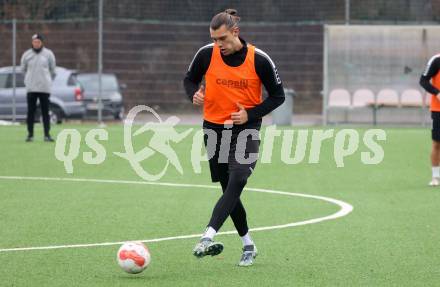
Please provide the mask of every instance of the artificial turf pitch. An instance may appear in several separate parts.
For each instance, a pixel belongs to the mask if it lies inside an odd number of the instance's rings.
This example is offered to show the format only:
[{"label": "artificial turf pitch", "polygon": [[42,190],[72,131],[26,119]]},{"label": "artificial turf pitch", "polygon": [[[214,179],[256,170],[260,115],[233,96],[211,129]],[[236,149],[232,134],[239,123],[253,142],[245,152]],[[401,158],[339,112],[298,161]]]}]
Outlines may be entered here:
[{"label": "artificial turf pitch", "polygon": [[[198,238],[181,239],[148,243],[152,256],[152,264],[140,275],[127,275],[116,264],[117,245],[43,250],[3,251],[12,248],[98,243],[160,238],[201,233],[208,221],[215,202],[220,195],[220,189],[122,183],[83,182],[0,178],[0,286],[438,286],[440,279],[440,188],[427,187],[430,176],[429,156],[430,136],[428,129],[386,129],[387,139],[379,144],[384,148],[384,159],[379,165],[364,165],[360,159],[365,147],[361,141],[357,153],[344,159],[345,166],[337,169],[333,155],[334,139],[324,141],[319,163],[311,164],[305,159],[301,164],[287,165],[280,160],[280,144],[276,141],[272,164],[259,164],[246,186],[289,192],[325,196],[352,204],[354,210],[345,217],[308,225],[251,233],[260,253],[251,269],[236,267],[241,254],[241,241],[237,235],[220,235],[216,238],[225,244],[225,251],[217,257],[197,259],[190,253]],[[36,127],[34,143],[25,143],[25,126],[0,127],[0,176],[142,181],[127,161],[112,153],[123,151],[123,126],[108,125],[109,140],[102,142],[107,152],[106,160],[100,165],[86,165],[82,159],[82,152],[92,151],[84,142],[84,135],[96,125],[60,125],[52,128],[54,137],[64,128],[76,128],[82,133],[81,154],[73,161],[74,173],[67,174],[62,163],[54,157],[55,144],[42,142],[41,127]],[[338,211],[340,207],[321,200],[244,191],[242,200],[247,210],[249,226],[253,227],[272,226],[327,216]],[[172,165],[160,182],[199,185],[211,185],[207,163],[202,163],[202,174],[194,173],[190,160],[192,135],[174,146],[185,173],[181,176]],[[144,162],[143,167],[153,173],[163,167],[165,159],[157,154]],[[148,133],[136,141],[135,145],[138,150],[148,143]],[[235,230],[229,218],[221,231]],[[366,131],[358,128],[360,136]],[[180,131],[190,128],[182,125]]]}]

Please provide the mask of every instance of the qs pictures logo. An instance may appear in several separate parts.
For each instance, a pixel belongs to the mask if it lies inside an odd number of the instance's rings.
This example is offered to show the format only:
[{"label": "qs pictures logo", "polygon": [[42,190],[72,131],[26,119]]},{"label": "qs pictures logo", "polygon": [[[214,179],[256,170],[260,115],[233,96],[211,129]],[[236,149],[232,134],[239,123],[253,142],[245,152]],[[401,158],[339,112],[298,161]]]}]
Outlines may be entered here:
[{"label": "qs pictures logo", "polygon": [[[130,110],[124,123],[123,132],[123,151],[111,154],[126,160],[136,174],[141,178],[148,181],[156,181],[163,177],[171,166],[180,174],[185,173],[179,157],[173,147],[180,143],[192,133],[192,142],[191,147],[187,154],[179,154],[186,161],[191,160],[193,172],[198,174],[202,172],[202,163],[207,161],[214,156],[217,148],[220,155],[219,161],[234,156],[238,163],[249,164],[253,161],[259,160],[261,164],[271,164],[274,159],[279,159],[283,164],[292,165],[303,163],[318,164],[322,158],[321,153],[323,144],[333,143],[332,152],[326,152],[324,156],[333,160],[337,168],[345,167],[345,159],[356,157],[365,165],[376,165],[381,163],[385,157],[385,153],[381,143],[386,141],[387,136],[385,131],[381,129],[370,129],[360,132],[354,129],[343,129],[339,130],[329,129],[301,129],[297,130],[287,129],[279,129],[275,126],[268,126],[263,130],[262,142],[259,152],[250,154],[245,159],[246,149],[246,142],[249,138],[259,141],[261,131],[253,129],[241,129],[235,130],[234,126],[227,124],[221,133],[208,129],[200,129],[193,132],[193,128],[188,128],[181,132],[182,128],[176,129],[177,125],[180,121],[178,117],[172,116],[163,121],[156,111],[146,105],[139,105]],[[80,147],[83,141],[81,134],[77,129],[64,129],[57,137],[55,152],[56,159],[63,162],[66,172],[70,174],[74,173],[74,162],[80,155]],[[84,163],[92,165],[101,165],[107,157],[107,152],[102,143],[110,140],[107,129],[100,128],[90,130],[85,134],[84,142],[90,150],[82,152],[82,159]],[[160,171],[155,173],[148,170],[148,162],[155,154],[162,158]],[[135,120],[140,112],[146,112],[152,114],[154,120],[147,122],[142,125],[135,125]],[[234,130],[237,140],[236,147],[232,149],[230,145]],[[148,138],[139,136],[148,132]],[[135,139],[137,144],[132,144]]]},{"label": "qs pictures logo", "polygon": [[[177,117],[172,116],[163,121],[160,117],[152,108],[143,105],[139,105],[130,110],[124,123],[124,144],[125,152],[114,152],[115,155],[127,160],[137,175],[146,180],[151,181],[159,180],[166,172],[169,164],[173,165],[180,174],[184,173],[178,157],[176,153],[170,145],[170,142],[178,143],[191,133],[193,129],[189,129],[179,134],[174,127],[181,121]],[[73,165],[73,161],[80,155],[81,135],[79,131],[75,129],[64,129],[57,137],[55,152],[55,156],[58,160],[63,162],[67,173],[72,174],[74,170]],[[85,135],[85,142],[88,147],[94,151],[95,157],[92,152],[83,152],[83,161],[87,164],[99,165],[104,162],[107,154],[106,150],[102,144],[97,141],[106,141],[110,138],[106,129],[92,129]],[[165,158],[164,167],[159,173],[155,174],[150,173],[142,167],[141,163],[157,153],[161,154]],[[157,122],[147,122],[140,128],[133,132],[133,127],[136,116],[143,111],[147,111],[154,115]],[[152,131],[153,133],[147,146],[135,152],[132,139],[148,131]]]}]

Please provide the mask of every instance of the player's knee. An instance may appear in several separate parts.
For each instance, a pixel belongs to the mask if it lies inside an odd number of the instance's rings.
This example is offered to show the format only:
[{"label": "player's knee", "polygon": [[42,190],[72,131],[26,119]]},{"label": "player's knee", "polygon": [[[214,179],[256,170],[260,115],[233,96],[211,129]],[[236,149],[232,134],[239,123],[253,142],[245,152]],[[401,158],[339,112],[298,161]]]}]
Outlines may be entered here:
[{"label": "player's knee", "polygon": [[433,142],[432,146],[433,150],[438,151],[440,151],[440,141],[433,141]]}]

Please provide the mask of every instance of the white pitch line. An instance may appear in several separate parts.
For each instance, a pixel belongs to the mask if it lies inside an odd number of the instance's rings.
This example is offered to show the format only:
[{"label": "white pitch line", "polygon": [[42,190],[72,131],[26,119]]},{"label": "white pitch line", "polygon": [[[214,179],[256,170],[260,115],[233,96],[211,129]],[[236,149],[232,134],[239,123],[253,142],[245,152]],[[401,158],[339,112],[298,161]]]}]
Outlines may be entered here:
[{"label": "white pitch line", "polygon": [[[335,199],[327,197],[306,194],[285,192],[267,189],[253,188],[244,188],[248,191],[289,196],[294,196],[315,199],[325,201],[339,206],[342,208],[337,212],[328,216],[280,225],[251,228],[250,231],[262,231],[280,229],[317,223],[342,217],[347,215],[353,210],[353,206],[345,202]],[[176,183],[154,182],[139,181],[119,180],[93,179],[79,178],[61,178],[39,177],[7,176],[0,176],[0,180],[23,180],[46,181],[82,182],[102,183],[125,184],[154,185],[176,187],[183,187],[217,189],[220,187],[213,185],[181,184]],[[60,245],[33,247],[11,248],[0,249],[0,252],[27,251],[38,250],[48,250],[72,248],[81,248],[106,246],[120,245],[127,241],[121,241],[117,242],[111,242],[84,244]],[[203,234],[193,234],[187,235],[139,240],[132,240],[147,243],[182,239],[197,238]],[[238,233],[235,231],[227,231],[223,232],[219,232],[218,235],[234,234]]]}]

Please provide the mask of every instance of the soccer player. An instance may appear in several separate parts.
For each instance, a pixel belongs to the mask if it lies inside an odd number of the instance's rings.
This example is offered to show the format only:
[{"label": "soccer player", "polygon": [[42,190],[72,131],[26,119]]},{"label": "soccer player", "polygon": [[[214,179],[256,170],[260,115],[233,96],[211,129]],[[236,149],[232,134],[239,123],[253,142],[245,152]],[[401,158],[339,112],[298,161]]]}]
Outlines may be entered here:
[{"label": "soccer player", "polygon": [[431,104],[430,111],[431,109],[432,127],[432,148],[431,153],[432,175],[432,179],[429,184],[431,186],[438,186],[440,183],[440,166],[439,168],[440,160],[440,89],[440,54],[434,56],[429,60],[426,68],[420,79],[420,84],[427,92],[431,94]]},{"label": "soccer player", "polygon": [[[229,9],[214,16],[210,24],[210,33],[213,43],[204,46],[198,50],[190,65],[184,80],[185,91],[194,105],[203,106],[203,117],[204,139],[208,154],[212,182],[220,182],[223,193],[214,207],[211,218],[201,239],[196,245],[193,251],[193,255],[200,258],[207,255],[215,256],[221,253],[223,249],[223,243],[213,241],[214,237],[228,217],[230,216],[243,242],[243,252],[238,266],[248,266],[252,265],[257,254],[257,249],[250,235],[246,217],[246,212],[240,197],[249,177],[255,168],[256,160],[243,161],[239,159],[249,159],[258,154],[260,143],[258,133],[261,127],[262,117],[269,113],[284,102],[284,90],[274,62],[265,52],[249,44],[239,36],[239,17],[236,10]],[[266,89],[269,95],[263,102],[262,98],[262,84]],[[255,132],[245,133],[245,137],[239,135],[246,130]],[[200,85],[204,75],[206,86]]]},{"label": "soccer player", "polygon": [[27,92],[27,101],[28,105],[27,122],[28,135],[26,139],[27,142],[32,142],[34,134],[34,117],[37,105],[37,100],[40,101],[41,110],[44,128],[44,140],[47,142],[54,142],[49,133],[50,129],[49,108],[50,99],[49,100],[52,83],[52,80],[55,76],[56,61],[53,52],[44,46],[43,42],[44,40],[42,34],[36,34],[32,36],[32,48],[23,53],[21,60],[21,66],[22,72],[25,76],[25,84]]}]

